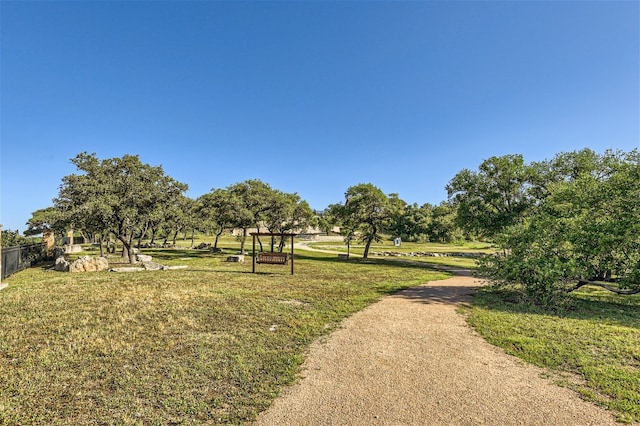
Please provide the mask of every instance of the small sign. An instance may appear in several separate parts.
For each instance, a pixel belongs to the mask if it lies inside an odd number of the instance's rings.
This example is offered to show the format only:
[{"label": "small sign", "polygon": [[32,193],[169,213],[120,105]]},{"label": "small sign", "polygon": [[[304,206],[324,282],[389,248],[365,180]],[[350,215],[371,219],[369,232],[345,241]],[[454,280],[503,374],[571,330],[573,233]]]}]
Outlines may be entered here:
[{"label": "small sign", "polygon": [[399,237],[394,239],[394,245],[397,247],[401,246],[401,237],[400,239]]}]

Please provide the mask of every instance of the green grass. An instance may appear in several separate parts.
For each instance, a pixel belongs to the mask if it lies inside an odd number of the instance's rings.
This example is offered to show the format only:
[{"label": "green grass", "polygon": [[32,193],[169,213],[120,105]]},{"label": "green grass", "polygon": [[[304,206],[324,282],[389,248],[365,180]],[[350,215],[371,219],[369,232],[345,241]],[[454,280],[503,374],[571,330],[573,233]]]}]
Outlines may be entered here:
[{"label": "green grass", "polygon": [[[407,256],[412,252],[424,252],[441,254],[460,253],[466,253],[477,254],[490,253],[494,250],[490,244],[482,243],[466,242],[460,245],[451,245],[435,243],[411,243],[403,242],[400,247],[395,247],[393,241],[384,240],[375,244],[370,247],[370,258],[384,258],[373,253],[387,251],[406,254],[406,256],[394,257],[383,257],[387,259],[399,259],[438,265],[463,268],[474,269],[477,267],[476,259],[458,256],[442,256],[438,257],[428,256]],[[346,244],[339,242],[312,242],[307,245],[312,248],[335,251],[338,252],[347,253],[347,249]],[[358,255],[362,255],[364,251],[364,244],[352,244],[349,252]]]},{"label": "green grass", "polygon": [[640,296],[618,296],[601,289],[587,287],[574,295],[574,308],[563,315],[552,315],[525,304],[505,302],[505,296],[489,290],[478,293],[474,299],[473,307],[467,311],[469,323],[489,342],[503,348],[509,353],[541,367],[548,368],[559,383],[575,390],[585,398],[618,413],[619,419],[626,422],[640,422]]},{"label": "green grass", "polygon": [[[311,342],[334,329],[343,319],[388,294],[413,285],[445,277],[440,273],[412,266],[359,261],[339,262],[335,256],[298,251],[295,275],[290,275],[288,266],[259,265],[257,274],[252,274],[250,261],[243,264],[223,262],[226,256],[203,251],[177,250],[143,250],[158,262],[169,265],[187,264],[190,268],[182,270],[117,273],[104,272],[73,274],[57,272],[38,267],[19,272],[4,280],[10,285],[0,293],[0,425],[29,424],[240,424],[249,422],[277,396],[283,386],[295,380],[300,365]],[[230,252],[238,249],[234,242],[225,245]]]}]

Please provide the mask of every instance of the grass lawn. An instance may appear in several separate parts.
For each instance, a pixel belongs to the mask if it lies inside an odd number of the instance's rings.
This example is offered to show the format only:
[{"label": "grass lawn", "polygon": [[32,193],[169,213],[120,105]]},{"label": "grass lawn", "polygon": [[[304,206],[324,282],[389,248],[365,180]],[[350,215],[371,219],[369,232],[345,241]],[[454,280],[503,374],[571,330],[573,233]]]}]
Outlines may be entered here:
[{"label": "grass lawn", "polygon": [[574,295],[576,308],[563,315],[554,315],[540,311],[528,305],[504,302],[495,292],[484,291],[475,295],[473,307],[467,311],[469,323],[489,342],[503,348],[509,353],[541,367],[548,368],[556,381],[577,391],[585,398],[618,413],[620,420],[626,422],[640,422],[640,295],[630,296],[618,296],[605,290],[593,287],[585,287]]},{"label": "grass lawn", "polygon": [[188,265],[189,269],[127,273],[100,272],[76,274],[62,273],[36,267],[15,274],[5,280],[10,286],[0,292],[0,425],[27,424],[238,424],[250,422],[271,403],[284,385],[293,382],[311,341],[335,328],[344,318],[388,294],[407,287],[446,276],[426,269],[394,264],[356,261],[337,261],[336,256],[299,251],[296,256],[296,273],[291,277],[288,266],[259,265],[257,274],[251,274],[251,263],[224,263],[226,256],[204,251],[175,249],[171,250],[143,250],[158,262],[168,265]]},{"label": "grass lawn", "polygon": [[[461,245],[451,245],[435,243],[416,243],[404,242],[398,247],[394,246],[393,241],[384,240],[377,243],[371,244],[369,257],[373,259],[397,259],[410,260],[416,262],[428,263],[446,266],[474,269],[477,267],[476,262],[473,258],[448,255],[452,253],[463,253],[478,254],[491,253],[494,249],[489,244],[483,243],[474,243],[468,242]],[[340,252],[347,253],[347,246],[342,242],[339,241],[335,242],[312,242],[308,243],[309,247]],[[362,256],[364,249],[364,244],[352,244],[350,248],[350,253]],[[438,257],[430,256],[415,256],[407,257],[410,252],[424,252],[440,254],[443,255]],[[399,253],[408,255],[397,257],[393,256],[389,257],[382,257],[375,254],[377,252],[386,252],[384,251]]]}]

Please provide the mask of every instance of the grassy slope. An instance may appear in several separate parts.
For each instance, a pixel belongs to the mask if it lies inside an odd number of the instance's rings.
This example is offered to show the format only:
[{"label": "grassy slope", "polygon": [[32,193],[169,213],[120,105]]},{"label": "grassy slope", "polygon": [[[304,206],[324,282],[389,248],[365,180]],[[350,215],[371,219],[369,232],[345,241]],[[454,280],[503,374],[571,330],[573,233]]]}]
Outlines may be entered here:
[{"label": "grassy slope", "polygon": [[6,280],[10,285],[0,293],[0,401],[0,424],[157,424],[240,423],[251,421],[257,413],[266,408],[284,385],[293,381],[310,342],[334,328],[341,320],[384,295],[412,285],[444,277],[426,269],[368,263],[336,261],[335,256],[299,253],[296,262],[296,275],[290,276],[288,267],[259,265],[259,274],[251,274],[251,264],[225,263],[225,256],[190,250],[148,251],[161,264],[189,264],[188,270],[69,274],[34,268],[15,274]]},{"label": "grassy slope", "polygon": [[640,422],[640,296],[617,296],[597,288],[586,288],[575,295],[575,308],[564,315],[553,315],[524,304],[508,303],[490,291],[478,293],[474,300],[474,305],[468,313],[468,321],[490,342],[505,349],[509,353],[539,366],[548,368],[559,382],[576,390],[587,399],[617,412],[621,421]]}]

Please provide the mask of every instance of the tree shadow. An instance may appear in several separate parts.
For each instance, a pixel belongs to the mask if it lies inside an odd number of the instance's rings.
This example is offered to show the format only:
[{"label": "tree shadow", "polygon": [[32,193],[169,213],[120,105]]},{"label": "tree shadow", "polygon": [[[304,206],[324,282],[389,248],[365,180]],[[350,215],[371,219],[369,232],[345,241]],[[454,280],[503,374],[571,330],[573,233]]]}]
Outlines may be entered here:
[{"label": "tree shadow", "polygon": [[[473,299],[473,304],[482,308],[494,311],[517,314],[526,314],[541,315],[580,320],[598,321],[604,325],[617,325],[640,329],[640,300],[596,300],[585,297],[573,295],[569,297],[569,306],[544,308],[528,302],[520,300],[514,292],[494,289],[488,287],[477,294]],[[622,298],[629,296],[616,296]]]},{"label": "tree shadow", "polygon": [[412,269],[420,268],[445,272],[460,276],[472,276],[472,270],[465,268],[425,262],[421,262],[403,259],[375,258],[370,258],[364,259],[360,257],[352,257],[348,259],[339,259],[337,255],[321,256],[295,253],[295,259],[312,260],[322,262],[361,265],[382,265],[392,267]]},{"label": "tree shadow", "polygon": [[421,286],[413,287],[395,293],[393,297],[399,297],[427,304],[442,304],[457,305],[463,303],[471,303],[474,295],[478,287],[470,286],[450,286],[432,285],[430,284]]}]

